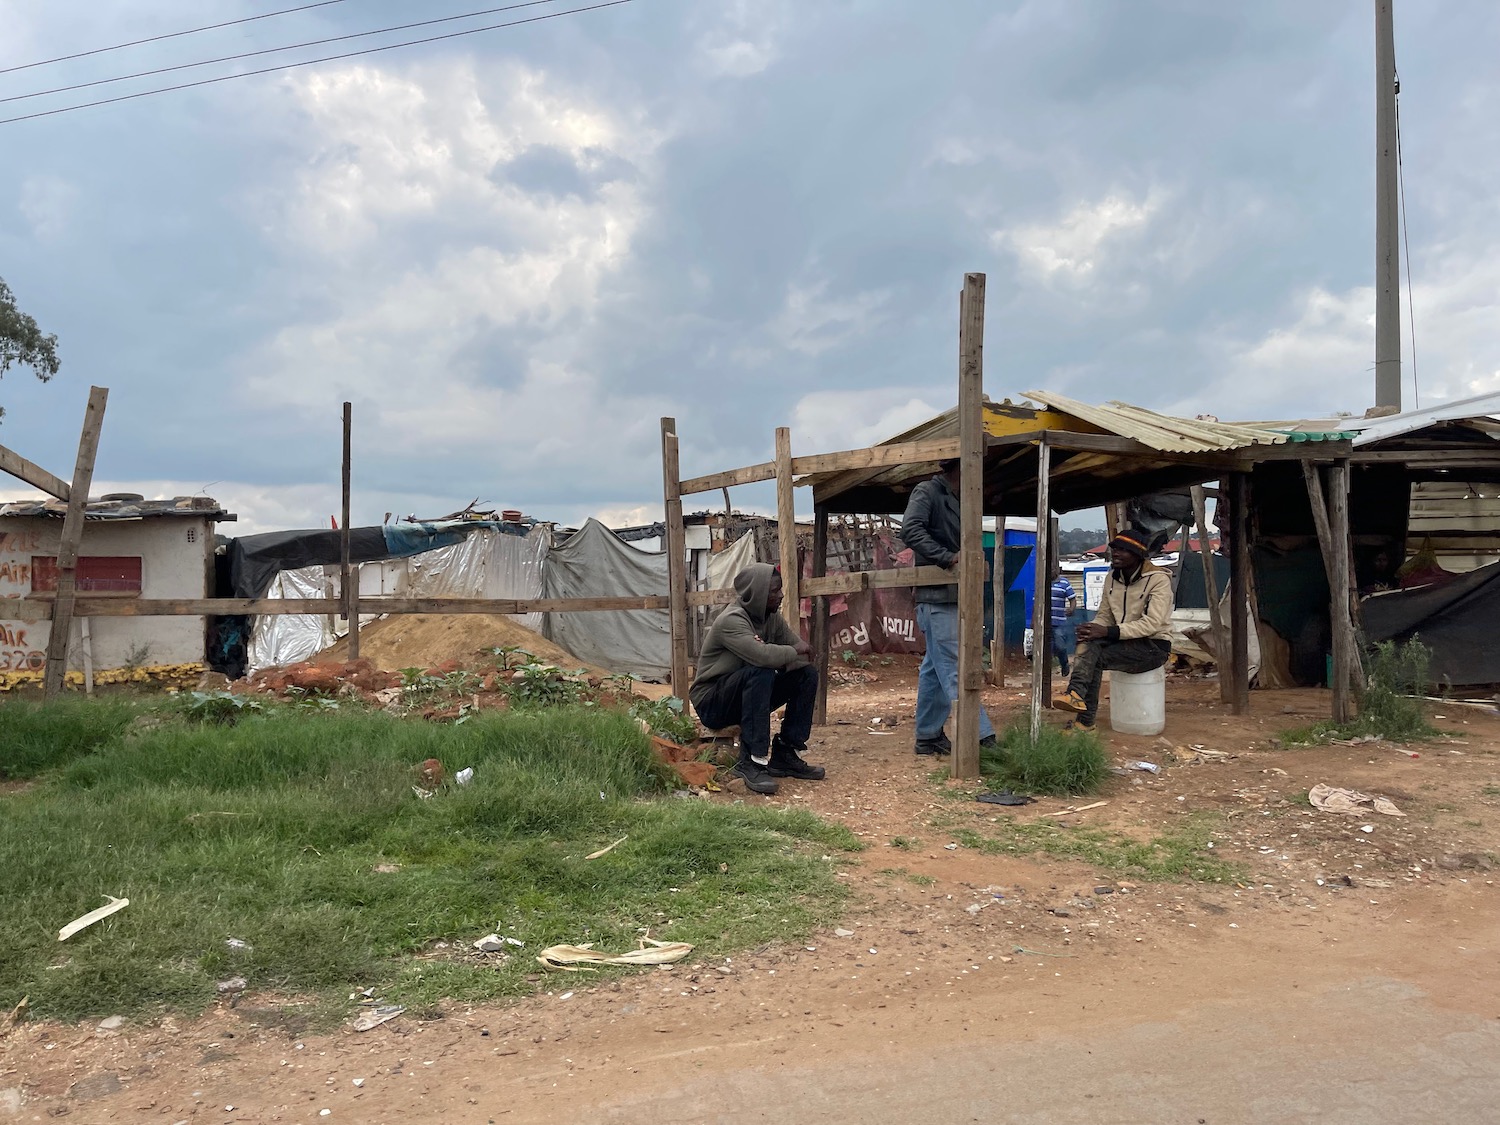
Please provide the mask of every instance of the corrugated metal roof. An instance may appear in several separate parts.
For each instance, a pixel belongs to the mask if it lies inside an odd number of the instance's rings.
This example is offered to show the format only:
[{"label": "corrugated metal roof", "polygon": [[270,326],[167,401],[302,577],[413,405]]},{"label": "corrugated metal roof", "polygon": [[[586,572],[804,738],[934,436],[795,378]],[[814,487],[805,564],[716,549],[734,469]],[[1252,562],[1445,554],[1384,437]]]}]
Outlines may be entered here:
[{"label": "corrugated metal roof", "polygon": [[1031,390],[1024,393],[1026,398],[1079,418],[1111,433],[1136,440],[1157,450],[1172,452],[1208,452],[1238,449],[1253,445],[1283,444],[1290,439],[1286,432],[1251,425],[1167,416],[1139,407],[1117,401],[1095,406],[1049,392]]},{"label": "corrugated metal roof", "polygon": [[[216,500],[201,496],[165,500],[125,499],[91,499],[85,507],[85,519],[90,520],[127,520],[166,517],[206,517],[216,519],[230,515]],[[66,502],[52,498],[18,501],[0,505],[0,517],[45,517],[64,518],[67,508]]]},{"label": "corrugated metal roof", "polygon": [[1500,415],[1500,393],[1491,393],[1443,404],[1423,410],[1415,410],[1380,418],[1364,420],[1354,441],[1356,447],[1418,431],[1443,422],[1468,420],[1493,421]]}]

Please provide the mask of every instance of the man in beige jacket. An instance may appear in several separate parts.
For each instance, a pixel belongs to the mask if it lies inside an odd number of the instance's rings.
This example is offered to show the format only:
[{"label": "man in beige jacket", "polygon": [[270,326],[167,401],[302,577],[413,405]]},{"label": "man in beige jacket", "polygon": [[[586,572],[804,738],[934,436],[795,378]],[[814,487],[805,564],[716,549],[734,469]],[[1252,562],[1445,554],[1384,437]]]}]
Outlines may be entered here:
[{"label": "man in beige jacket", "polygon": [[1127,529],[1110,541],[1111,570],[1104,587],[1099,609],[1093,621],[1078,627],[1077,634],[1082,646],[1076,658],[1066,693],[1052,701],[1055,708],[1078,713],[1070,726],[1081,731],[1094,729],[1102,672],[1108,669],[1137,674],[1163,666],[1170,656],[1173,595],[1169,573],[1150,564],[1148,543],[1141,533]]}]

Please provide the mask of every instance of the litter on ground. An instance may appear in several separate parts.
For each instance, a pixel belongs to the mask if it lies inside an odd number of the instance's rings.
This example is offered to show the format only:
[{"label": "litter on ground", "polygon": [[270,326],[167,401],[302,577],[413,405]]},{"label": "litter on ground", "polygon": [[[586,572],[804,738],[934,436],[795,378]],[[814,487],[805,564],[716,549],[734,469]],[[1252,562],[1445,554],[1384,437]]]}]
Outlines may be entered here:
[{"label": "litter on ground", "polygon": [[83,915],[63,927],[58,934],[58,942],[66,941],[80,931],[116,913],[129,905],[129,899],[105,895],[110,901],[105,905]]},{"label": "litter on ground", "polygon": [[1321,783],[1309,790],[1309,803],[1314,807],[1323,811],[1356,815],[1362,815],[1371,810],[1386,815],[1401,817],[1406,815],[1388,798],[1348,789],[1332,787]]},{"label": "litter on ground", "polygon": [[589,965],[666,965],[680,960],[692,952],[694,945],[683,942],[664,942],[642,937],[638,949],[619,954],[610,954],[592,949],[591,943],[580,945],[556,945],[543,950],[535,958],[545,969],[560,971],[593,971]]}]

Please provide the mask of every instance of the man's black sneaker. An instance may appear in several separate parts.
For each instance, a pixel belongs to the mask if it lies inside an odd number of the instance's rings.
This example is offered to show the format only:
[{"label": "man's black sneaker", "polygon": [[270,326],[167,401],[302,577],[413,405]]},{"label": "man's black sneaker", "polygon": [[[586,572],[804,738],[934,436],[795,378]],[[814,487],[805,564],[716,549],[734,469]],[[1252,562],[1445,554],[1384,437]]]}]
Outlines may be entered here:
[{"label": "man's black sneaker", "polygon": [[983,748],[995,747],[997,740],[996,735],[992,734],[991,735],[982,737],[979,741],[979,745]]},{"label": "man's black sneaker", "polygon": [[826,775],[825,767],[808,764],[799,753],[807,748],[786,741],[778,734],[773,740],[772,748],[767,772],[773,777],[789,777],[805,780],[823,780]]},{"label": "man's black sneaker", "polygon": [[741,778],[750,791],[768,796],[777,794],[779,786],[766,768],[747,757],[740,760],[730,771],[731,776]]},{"label": "man's black sneaker", "polygon": [[933,756],[945,756],[951,754],[952,749],[951,742],[944,736],[929,739],[919,739],[914,746],[916,755]]}]

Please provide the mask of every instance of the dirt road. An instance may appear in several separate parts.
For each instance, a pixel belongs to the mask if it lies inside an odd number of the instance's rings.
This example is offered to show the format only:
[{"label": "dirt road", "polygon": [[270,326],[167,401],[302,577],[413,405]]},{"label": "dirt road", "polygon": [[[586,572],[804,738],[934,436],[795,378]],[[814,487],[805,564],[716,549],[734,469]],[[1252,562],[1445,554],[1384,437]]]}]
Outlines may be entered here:
[{"label": "dirt road", "polygon": [[[1062,800],[1014,811],[980,805],[930,777],[932,762],[909,753],[910,683],[899,669],[835,697],[835,718],[812,755],[831,766],[828,782],[788,786],[775,801],[845,820],[868,845],[845,872],[856,894],[838,932],[728,960],[701,959],[592,988],[568,978],[521,1005],[402,1018],[373,1032],[296,1037],[274,1009],[253,1006],[118,1032],[25,1024],[0,1047],[0,1120],[92,1122],[719,1123],[938,1122],[1388,1122],[1493,1120],[1500,1090],[1500,909],[1491,868],[1500,843],[1500,721],[1474,712],[1440,720],[1460,737],[1423,746],[1418,760],[1379,746],[1278,749],[1270,738],[1324,706],[1320,693],[1257,693],[1249,720],[1223,715],[1210,685],[1176,685],[1170,739],[1234,755],[1112,780],[1102,808],[1070,813]],[[1135,882],[1071,860],[949,847],[961,830],[993,834],[1051,813],[1050,821],[1149,839],[1188,821],[1211,824],[1215,850],[1248,875],[1226,884]],[[1306,807],[1305,791],[1318,780],[1388,793],[1407,817],[1338,818]],[[1112,738],[1121,758],[1170,756],[1166,743]],[[995,691],[990,704],[1004,710],[1012,693]]]}]

